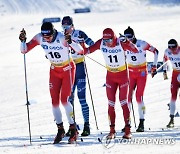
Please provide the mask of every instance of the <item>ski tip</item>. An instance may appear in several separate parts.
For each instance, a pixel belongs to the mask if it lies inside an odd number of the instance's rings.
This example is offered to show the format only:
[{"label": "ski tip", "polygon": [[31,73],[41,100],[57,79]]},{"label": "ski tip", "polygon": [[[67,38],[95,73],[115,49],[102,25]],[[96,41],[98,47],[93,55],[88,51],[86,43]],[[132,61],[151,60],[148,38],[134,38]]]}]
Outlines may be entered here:
[{"label": "ski tip", "polygon": [[175,115],[175,117],[180,117],[179,113],[177,112]]},{"label": "ski tip", "polygon": [[77,144],[77,141],[68,141],[68,144]]}]

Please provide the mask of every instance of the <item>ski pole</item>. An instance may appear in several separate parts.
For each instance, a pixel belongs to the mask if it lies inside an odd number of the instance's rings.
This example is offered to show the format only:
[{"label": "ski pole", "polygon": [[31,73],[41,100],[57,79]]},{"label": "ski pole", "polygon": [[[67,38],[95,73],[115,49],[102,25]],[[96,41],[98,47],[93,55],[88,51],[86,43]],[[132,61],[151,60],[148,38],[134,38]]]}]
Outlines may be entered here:
[{"label": "ski pole", "polygon": [[[134,111],[134,108],[133,103],[131,98],[131,103],[133,114],[134,121],[135,127],[136,129],[136,123]],[[125,65],[127,70],[128,70],[127,63],[125,60]],[[125,58],[126,60],[126,57]],[[135,90],[135,87],[134,88]]]},{"label": "ski pole", "polygon": [[135,127],[136,129],[136,123],[134,110],[133,103],[131,100],[131,103],[133,115]]},{"label": "ski pole", "polygon": [[31,143],[31,134],[30,121],[29,107],[30,104],[28,99],[28,95],[27,84],[27,79],[26,66],[26,57],[24,53],[24,69],[25,77],[25,81],[26,95],[26,101],[27,111],[28,119],[29,131],[30,145]]},{"label": "ski pole", "polygon": [[97,130],[99,130],[97,122],[95,110],[93,100],[91,89],[90,84],[88,73],[86,64],[85,57],[84,58],[84,65],[87,77],[87,78],[89,89],[91,99],[93,110],[95,121]]},{"label": "ski pole", "polygon": [[158,72],[164,65],[168,63],[168,61],[166,61],[166,62],[161,65],[161,66],[157,68],[156,72]]},{"label": "ski pole", "polygon": [[[72,75],[70,61],[70,54],[69,45],[67,41],[68,56],[69,70],[70,79],[71,93],[72,91],[73,86],[72,79]],[[78,129],[76,124],[75,115],[75,110],[74,103],[72,103],[73,109],[73,117],[76,128]]]},{"label": "ski pole", "polygon": [[93,61],[97,63],[105,68],[106,68],[104,65],[98,62],[90,57],[86,55],[86,57],[87,57]]}]

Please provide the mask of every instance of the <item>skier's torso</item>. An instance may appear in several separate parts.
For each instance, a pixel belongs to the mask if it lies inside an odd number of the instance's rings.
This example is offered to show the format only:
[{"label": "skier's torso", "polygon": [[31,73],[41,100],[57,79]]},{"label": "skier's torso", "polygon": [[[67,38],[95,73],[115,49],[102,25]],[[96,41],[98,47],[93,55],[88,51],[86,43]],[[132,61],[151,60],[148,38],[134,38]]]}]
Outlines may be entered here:
[{"label": "skier's torso", "polygon": [[40,44],[44,50],[47,58],[48,58],[52,65],[53,64],[55,66],[64,66],[68,64],[70,59],[69,60],[70,56],[69,58],[70,55],[69,50],[67,46],[65,46],[64,37],[62,33],[58,32],[58,33],[55,40],[51,43],[46,43],[48,42],[44,41],[43,37],[40,37]]},{"label": "skier's torso", "polygon": [[170,60],[170,61],[172,65],[173,70],[176,71],[180,72],[180,47],[178,47],[177,52],[177,54],[172,54],[172,52],[168,49],[165,50],[165,57]]},{"label": "skier's torso", "polygon": [[137,40],[136,44],[135,44],[138,49],[138,53],[130,52],[132,51],[127,51],[126,54],[128,66],[129,71],[138,72],[142,71],[146,71],[147,69],[146,53],[146,50],[148,50],[152,52],[154,51],[154,47],[150,46],[147,42],[141,40]]},{"label": "skier's torso", "polygon": [[120,41],[121,40],[117,39],[117,44],[116,46],[112,48],[113,47],[109,47],[105,46],[104,42],[102,41],[101,40],[100,50],[101,50],[104,57],[104,58],[106,65],[107,70],[111,72],[119,72],[125,70],[126,70],[125,53],[123,52],[125,52],[122,47],[120,43]]}]

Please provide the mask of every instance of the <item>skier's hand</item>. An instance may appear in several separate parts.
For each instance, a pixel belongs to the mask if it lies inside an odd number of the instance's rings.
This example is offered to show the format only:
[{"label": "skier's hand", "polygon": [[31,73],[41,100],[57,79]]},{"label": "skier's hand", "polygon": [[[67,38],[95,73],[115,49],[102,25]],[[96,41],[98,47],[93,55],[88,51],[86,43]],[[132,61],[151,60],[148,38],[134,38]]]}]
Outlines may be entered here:
[{"label": "skier's hand", "polygon": [[157,73],[157,68],[154,64],[151,68],[151,73],[152,79]]},{"label": "skier's hand", "polygon": [[26,35],[26,30],[25,32],[24,27],[20,32],[19,38],[21,42],[26,42],[26,38],[27,40]]},{"label": "skier's hand", "polygon": [[120,41],[125,43],[127,40],[127,38],[123,35],[119,33],[120,37],[119,35]]},{"label": "skier's hand", "polygon": [[65,39],[68,43],[69,44],[73,43],[72,42],[71,35],[68,33],[66,32],[64,33]]},{"label": "skier's hand", "polygon": [[164,69],[163,76],[164,80],[167,80],[168,78],[167,73]]}]

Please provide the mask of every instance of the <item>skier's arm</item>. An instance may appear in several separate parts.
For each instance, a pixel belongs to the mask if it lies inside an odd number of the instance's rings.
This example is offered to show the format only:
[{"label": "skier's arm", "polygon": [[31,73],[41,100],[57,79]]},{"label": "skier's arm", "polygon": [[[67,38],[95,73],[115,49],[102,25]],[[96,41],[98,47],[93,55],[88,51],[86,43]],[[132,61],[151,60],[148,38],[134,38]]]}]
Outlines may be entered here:
[{"label": "skier's arm", "polygon": [[124,41],[120,41],[122,46],[123,50],[126,51],[128,50],[134,52],[135,53],[139,52],[138,51],[137,47],[130,41],[128,40]]},{"label": "skier's arm", "polygon": [[81,45],[80,44],[73,41],[69,44],[69,45],[74,51],[80,54],[83,52],[83,49]]},{"label": "skier's arm", "polygon": [[154,60],[153,64],[151,68],[151,74],[153,78],[157,73],[157,70],[156,72],[157,68],[158,57],[159,51],[157,49],[145,41],[143,41],[143,47],[144,45],[143,49],[151,52],[154,53]]},{"label": "skier's arm", "polygon": [[64,36],[65,42],[63,42],[67,45],[68,44],[71,49],[80,54],[81,53],[83,52],[83,48],[80,44],[75,42],[75,41],[71,39],[71,35],[65,31]]},{"label": "skier's arm", "polygon": [[145,43],[144,51],[145,50],[147,50],[153,53],[154,53],[154,60],[153,65],[156,66],[157,66],[158,58],[159,51],[154,47],[148,43],[144,41]]},{"label": "skier's arm", "polygon": [[[40,34],[35,35],[28,43],[26,43],[26,39],[23,39],[22,38],[21,35],[22,36],[22,32],[19,37],[20,41],[21,40],[21,44],[20,49],[22,54],[23,53],[24,54],[28,52],[36,46],[39,45],[39,40]],[[26,38],[26,36],[24,37]]]},{"label": "skier's arm", "polygon": [[83,52],[84,55],[89,54],[95,51],[100,49],[100,47],[102,39],[100,39],[96,42],[94,43],[96,44],[94,44],[89,47],[84,49],[84,54]]},{"label": "skier's arm", "polygon": [[164,54],[163,59],[163,65],[164,63],[163,70],[163,76],[164,80],[167,80],[168,79],[167,72],[167,61],[169,60],[167,56]]},{"label": "skier's arm", "polygon": [[94,43],[94,41],[86,35],[87,34],[82,31],[80,31],[79,34],[80,38],[83,38],[84,42],[89,46],[93,45]]}]

